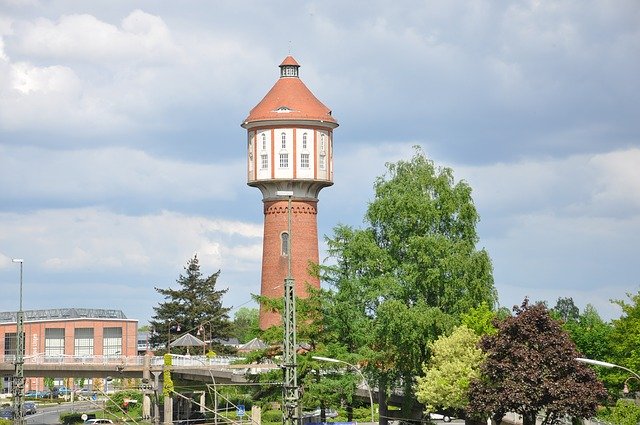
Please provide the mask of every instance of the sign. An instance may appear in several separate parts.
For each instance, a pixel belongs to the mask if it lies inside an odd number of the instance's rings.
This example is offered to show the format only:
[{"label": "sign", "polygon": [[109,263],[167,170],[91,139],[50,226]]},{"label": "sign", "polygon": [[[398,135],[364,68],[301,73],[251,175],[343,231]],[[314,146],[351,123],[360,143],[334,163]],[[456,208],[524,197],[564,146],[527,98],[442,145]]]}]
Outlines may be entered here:
[{"label": "sign", "polygon": [[243,405],[238,405],[237,408],[237,412],[236,412],[238,417],[243,417],[245,414],[245,406]]},{"label": "sign", "polygon": [[82,414],[81,417],[82,420],[85,421],[88,419],[88,415],[86,414]]}]

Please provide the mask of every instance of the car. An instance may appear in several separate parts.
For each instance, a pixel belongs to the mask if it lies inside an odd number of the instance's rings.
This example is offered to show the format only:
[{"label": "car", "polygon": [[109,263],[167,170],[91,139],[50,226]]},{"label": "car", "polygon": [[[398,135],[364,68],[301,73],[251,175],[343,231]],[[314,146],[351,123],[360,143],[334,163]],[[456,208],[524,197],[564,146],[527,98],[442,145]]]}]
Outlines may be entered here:
[{"label": "car", "polygon": [[445,422],[451,422],[451,418],[448,416],[443,414],[435,413],[429,413],[429,419],[435,421],[437,421],[441,420]]},{"label": "car", "polygon": [[4,409],[0,410],[0,419],[6,419],[10,420],[14,419],[14,413],[13,409],[9,408],[2,408]]},{"label": "car", "polygon": [[37,411],[36,404],[33,402],[25,402],[23,406],[23,410],[24,414],[35,414]]},{"label": "car", "polygon": [[108,419],[100,418],[95,418],[91,419],[88,419],[83,423],[92,425],[97,424],[113,424],[112,420]]},{"label": "car", "polygon": [[65,386],[59,386],[61,387],[56,387],[54,388],[54,392],[56,392],[60,395],[69,395],[71,394],[71,390]]}]

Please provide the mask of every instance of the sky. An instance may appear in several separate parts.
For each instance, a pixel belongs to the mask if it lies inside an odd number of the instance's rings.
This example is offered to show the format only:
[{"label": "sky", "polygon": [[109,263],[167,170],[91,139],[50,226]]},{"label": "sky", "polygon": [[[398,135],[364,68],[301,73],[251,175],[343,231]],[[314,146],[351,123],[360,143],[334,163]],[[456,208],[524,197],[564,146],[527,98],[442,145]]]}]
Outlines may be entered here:
[{"label": "sky", "polygon": [[[188,261],[197,253],[204,275],[222,270],[216,288],[228,290],[222,301],[227,308],[256,307],[250,296],[259,292],[263,217],[260,191],[245,184],[246,133],[239,125],[277,80],[281,61],[290,53],[301,64],[300,77],[341,123],[334,133],[335,185],[320,192],[318,223],[321,241],[339,224],[361,227],[376,177],[385,174],[385,163],[411,158],[416,145],[439,166],[452,167],[456,179],[468,181],[480,216],[478,248],[485,248],[491,257],[500,306],[510,308],[528,298],[554,306],[559,297],[571,297],[581,310],[591,303],[606,321],[620,317],[621,309],[610,301],[639,292],[640,196],[640,4],[636,0],[496,1],[235,1],[98,0],[87,2],[56,0],[0,0],[0,311],[16,311],[19,301],[19,266],[10,259],[23,258],[23,307],[29,309],[76,307],[118,309],[145,325],[162,298],[153,287],[172,288]],[[325,258],[325,242],[321,242],[321,260]]]}]

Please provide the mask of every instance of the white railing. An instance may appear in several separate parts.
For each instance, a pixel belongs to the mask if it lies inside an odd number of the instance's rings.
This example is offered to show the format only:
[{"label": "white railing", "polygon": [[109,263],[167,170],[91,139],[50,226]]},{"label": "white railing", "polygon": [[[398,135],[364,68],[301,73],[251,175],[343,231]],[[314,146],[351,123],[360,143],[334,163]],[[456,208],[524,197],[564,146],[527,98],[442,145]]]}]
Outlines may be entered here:
[{"label": "white railing", "polygon": [[[144,360],[144,356],[99,355],[46,355],[43,353],[32,355],[24,356],[24,365],[37,364],[75,364],[104,365],[139,366],[143,365]],[[210,368],[216,366],[227,366],[233,362],[241,358],[229,356],[217,356],[209,358],[205,356],[192,356],[172,355],[172,364],[176,366],[184,366],[196,368]],[[150,366],[162,366],[165,359],[161,356],[155,356],[150,359]],[[0,363],[6,363],[13,364],[15,361],[15,355],[0,355]]]}]

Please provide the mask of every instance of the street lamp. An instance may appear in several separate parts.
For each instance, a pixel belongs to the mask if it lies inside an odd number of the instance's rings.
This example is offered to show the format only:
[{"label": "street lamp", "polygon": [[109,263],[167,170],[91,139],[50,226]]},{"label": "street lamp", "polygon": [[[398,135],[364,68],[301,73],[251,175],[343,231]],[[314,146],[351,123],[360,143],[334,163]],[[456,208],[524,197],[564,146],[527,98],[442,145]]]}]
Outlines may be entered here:
[{"label": "street lamp", "polygon": [[632,374],[636,379],[640,380],[640,375],[637,373],[623,366],[607,362],[596,360],[585,358],[575,358],[576,361],[588,364],[593,365],[609,368],[618,368],[626,371]]},{"label": "street lamp", "polygon": [[15,366],[14,373],[13,401],[14,419],[14,424],[19,425],[24,425],[24,413],[23,409],[24,393],[24,319],[22,301],[23,273],[23,259],[13,258],[12,262],[20,264],[19,308],[16,317],[16,353],[14,365]]},{"label": "street lamp", "polygon": [[364,382],[367,387],[369,395],[370,400],[371,416],[371,422],[373,423],[375,422],[374,415],[374,407],[371,387],[365,377],[362,373],[359,368],[354,365],[342,360],[332,358],[317,356],[312,356],[312,359],[328,362],[335,363],[339,363],[344,364],[354,369],[360,376]]},{"label": "street lamp", "polygon": [[180,324],[173,320],[171,320],[168,325],[168,330],[167,349],[167,353],[170,353],[170,347],[171,337],[170,339],[172,325],[174,324],[178,325],[176,327],[176,332],[180,332],[181,328],[180,329]]}]

